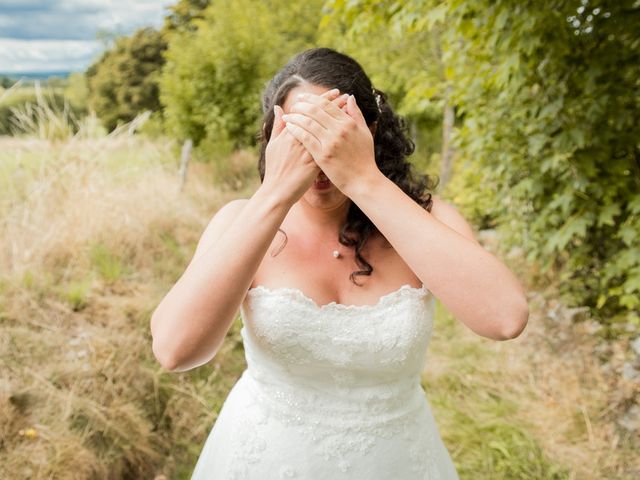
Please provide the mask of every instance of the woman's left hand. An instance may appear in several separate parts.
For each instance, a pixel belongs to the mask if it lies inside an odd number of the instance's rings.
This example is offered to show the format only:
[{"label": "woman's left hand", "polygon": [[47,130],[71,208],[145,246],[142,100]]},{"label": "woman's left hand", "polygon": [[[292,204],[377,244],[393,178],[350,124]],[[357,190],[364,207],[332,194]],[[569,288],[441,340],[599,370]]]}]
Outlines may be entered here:
[{"label": "woman's left hand", "polygon": [[352,189],[360,188],[380,172],[376,164],[373,136],[353,96],[348,96],[344,111],[334,103],[318,95],[306,93],[297,96],[288,113],[282,117],[286,122],[286,127],[305,147],[320,168],[333,184],[348,197]]}]

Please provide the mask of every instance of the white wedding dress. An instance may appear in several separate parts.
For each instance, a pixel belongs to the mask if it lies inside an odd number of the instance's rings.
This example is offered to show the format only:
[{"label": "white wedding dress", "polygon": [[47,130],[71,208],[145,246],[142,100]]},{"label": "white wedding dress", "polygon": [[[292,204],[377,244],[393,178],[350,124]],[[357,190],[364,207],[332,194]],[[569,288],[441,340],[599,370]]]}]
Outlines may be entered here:
[{"label": "white wedding dress", "polygon": [[334,302],[320,306],[298,289],[257,287],[250,289],[241,307],[242,330],[247,367],[230,392],[205,443],[192,475],[192,480],[277,480],[281,479],[320,480],[458,480],[456,469],[443,442],[420,381],[433,325],[434,297],[426,287],[416,288],[407,284],[384,296],[374,305],[345,305]]}]

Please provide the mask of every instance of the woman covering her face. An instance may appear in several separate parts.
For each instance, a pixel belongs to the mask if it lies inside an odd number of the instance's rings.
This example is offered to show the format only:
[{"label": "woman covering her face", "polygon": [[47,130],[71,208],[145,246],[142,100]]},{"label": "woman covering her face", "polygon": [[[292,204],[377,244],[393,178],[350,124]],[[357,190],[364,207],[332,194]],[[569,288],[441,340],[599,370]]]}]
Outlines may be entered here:
[{"label": "woman covering her face", "polygon": [[514,338],[527,326],[528,306],[522,287],[506,266],[477,243],[471,227],[455,208],[430,192],[435,186],[429,177],[415,175],[407,159],[414,149],[402,119],[395,114],[384,93],[374,88],[360,65],[350,57],[329,48],[314,48],[294,56],[271,80],[262,96],[263,121],[258,167],[262,183],[251,198],[230,201],[212,217],[185,272],[157,308],[152,317],[153,350],[164,368],[179,372],[202,366],[215,356],[239,310],[242,316],[242,331],[247,367],[229,394],[200,454],[192,479],[329,479],[388,480],[458,479],[457,471],[443,442],[420,380],[432,331],[435,297],[476,334],[499,341]]}]

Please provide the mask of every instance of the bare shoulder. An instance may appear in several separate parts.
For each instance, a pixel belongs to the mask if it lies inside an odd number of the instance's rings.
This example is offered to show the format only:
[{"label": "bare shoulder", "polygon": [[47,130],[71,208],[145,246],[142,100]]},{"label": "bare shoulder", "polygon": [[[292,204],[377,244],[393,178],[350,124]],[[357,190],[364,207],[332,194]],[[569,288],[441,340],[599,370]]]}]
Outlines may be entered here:
[{"label": "bare shoulder", "polygon": [[222,234],[233,222],[240,214],[245,205],[249,202],[249,199],[234,199],[218,209],[209,222],[202,235],[197,246],[193,259],[197,258],[203,253],[212,245],[213,245]]},{"label": "bare shoulder", "polygon": [[467,238],[477,242],[473,228],[469,223],[453,204],[447,202],[438,195],[432,195],[433,204],[432,205],[431,214],[440,221]]}]

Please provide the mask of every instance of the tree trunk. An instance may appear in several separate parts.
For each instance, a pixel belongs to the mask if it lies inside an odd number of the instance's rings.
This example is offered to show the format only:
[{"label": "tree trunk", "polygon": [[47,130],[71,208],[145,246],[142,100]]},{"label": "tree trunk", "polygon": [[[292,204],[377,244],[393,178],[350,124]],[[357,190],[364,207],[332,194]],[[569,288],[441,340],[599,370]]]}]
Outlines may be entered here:
[{"label": "tree trunk", "polygon": [[182,192],[184,188],[186,182],[188,166],[190,160],[191,154],[192,144],[192,140],[189,138],[184,142],[181,153],[181,160],[179,173],[180,179],[180,191]]}]

